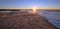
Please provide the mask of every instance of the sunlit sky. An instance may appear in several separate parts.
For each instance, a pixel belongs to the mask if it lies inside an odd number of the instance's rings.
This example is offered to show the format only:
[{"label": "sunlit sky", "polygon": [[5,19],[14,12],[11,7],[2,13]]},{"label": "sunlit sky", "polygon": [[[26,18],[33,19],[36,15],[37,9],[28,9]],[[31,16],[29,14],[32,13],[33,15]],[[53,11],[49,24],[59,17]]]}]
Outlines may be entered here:
[{"label": "sunlit sky", "polygon": [[35,7],[41,9],[59,9],[60,7],[60,0],[0,0],[0,8],[31,8]]}]

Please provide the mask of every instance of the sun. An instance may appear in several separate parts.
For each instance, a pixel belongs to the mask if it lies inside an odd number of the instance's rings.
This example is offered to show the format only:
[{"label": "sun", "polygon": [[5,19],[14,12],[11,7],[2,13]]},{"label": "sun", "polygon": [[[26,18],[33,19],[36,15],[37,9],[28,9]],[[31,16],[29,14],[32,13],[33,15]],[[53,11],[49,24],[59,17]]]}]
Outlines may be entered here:
[{"label": "sun", "polygon": [[37,11],[37,5],[34,5],[32,8],[32,13],[34,13],[34,15]]},{"label": "sun", "polygon": [[35,13],[36,13],[36,8],[33,8],[32,12]]}]

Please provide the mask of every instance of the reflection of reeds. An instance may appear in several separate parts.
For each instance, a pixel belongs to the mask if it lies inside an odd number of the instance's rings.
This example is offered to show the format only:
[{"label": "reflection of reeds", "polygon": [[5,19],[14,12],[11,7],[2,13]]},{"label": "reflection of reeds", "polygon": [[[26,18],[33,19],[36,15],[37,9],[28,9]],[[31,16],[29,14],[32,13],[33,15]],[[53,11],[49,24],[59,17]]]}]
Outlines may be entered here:
[{"label": "reflection of reeds", "polygon": [[[10,17],[4,16],[6,17],[0,17],[0,29],[54,29],[56,28],[49,23],[43,19],[43,17],[36,14],[32,14],[24,13],[25,14],[21,13],[13,13],[11,16],[7,15]],[[16,15],[15,16],[15,14],[16,14]],[[19,14],[19,15],[18,16],[18,14]],[[23,15],[20,15],[21,14]],[[2,25],[1,26],[1,24],[2,24]],[[5,25],[6,25],[6,26],[5,27]]]}]

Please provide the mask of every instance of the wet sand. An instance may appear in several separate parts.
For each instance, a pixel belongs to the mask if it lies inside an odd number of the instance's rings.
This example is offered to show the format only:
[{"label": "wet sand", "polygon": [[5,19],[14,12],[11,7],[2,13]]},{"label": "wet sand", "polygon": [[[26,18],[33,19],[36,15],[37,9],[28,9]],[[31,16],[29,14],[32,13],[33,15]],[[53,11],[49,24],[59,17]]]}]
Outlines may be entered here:
[{"label": "wet sand", "polygon": [[[43,17],[37,14],[33,14],[25,13],[20,13],[14,12],[16,13],[11,13],[10,15],[7,13],[0,13],[0,29],[56,29],[54,26],[45,20],[44,19]],[[2,14],[3,14],[3,15],[2,16]]]}]

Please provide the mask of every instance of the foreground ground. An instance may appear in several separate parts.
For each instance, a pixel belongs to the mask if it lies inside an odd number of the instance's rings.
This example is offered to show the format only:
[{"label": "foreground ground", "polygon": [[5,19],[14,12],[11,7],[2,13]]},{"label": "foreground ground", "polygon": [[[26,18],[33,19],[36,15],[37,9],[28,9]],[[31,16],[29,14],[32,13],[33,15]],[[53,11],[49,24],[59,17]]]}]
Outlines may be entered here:
[{"label": "foreground ground", "polygon": [[[38,15],[39,14],[35,14],[23,13],[15,13],[17,12],[13,13],[14,14],[11,13],[7,15],[6,13],[0,13],[0,29],[56,29],[54,26],[45,20],[44,19],[43,17]],[[12,14],[12,15],[11,16],[11,14]]]}]

